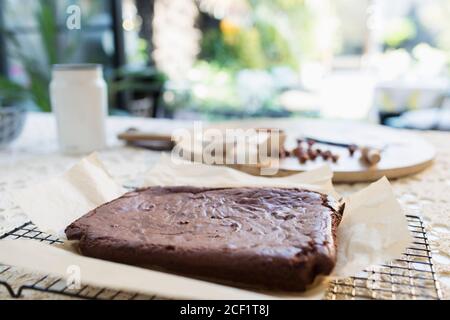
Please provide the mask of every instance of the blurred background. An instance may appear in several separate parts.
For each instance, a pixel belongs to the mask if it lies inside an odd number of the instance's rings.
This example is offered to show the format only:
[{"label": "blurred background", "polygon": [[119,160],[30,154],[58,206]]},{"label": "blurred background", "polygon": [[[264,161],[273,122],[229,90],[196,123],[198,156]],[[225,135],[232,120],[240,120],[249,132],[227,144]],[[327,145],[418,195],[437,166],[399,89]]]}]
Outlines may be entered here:
[{"label": "blurred background", "polygon": [[[51,76],[51,65],[58,63],[103,63],[109,89],[110,113],[114,115],[216,120],[256,117],[312,117],[362,120],[403,128],[450,130],[450,0],[153,0],[0,0],[0,106],[20,106],[32,111],[51,112],[48,89]],[[81,29],[70,30],[66,24],[69,5],[77,5],[81,10]]]}]

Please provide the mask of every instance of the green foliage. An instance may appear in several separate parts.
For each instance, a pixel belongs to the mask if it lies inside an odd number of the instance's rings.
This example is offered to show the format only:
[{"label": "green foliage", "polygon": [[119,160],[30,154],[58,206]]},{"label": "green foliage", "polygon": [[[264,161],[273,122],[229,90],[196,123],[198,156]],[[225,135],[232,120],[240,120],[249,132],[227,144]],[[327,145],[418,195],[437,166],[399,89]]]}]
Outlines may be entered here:
[{"label": "green foliage", "polygon": [[115,99],[118,93],[125,92],[130,92],[137,96],[141,95],[146,96],[150,93],[156,93],[163,89],[162,88],[167,80],[167,76],[159,71],[155,68],[150,66],[136,70],[130,70],[124,67],[116,70],[108,77],[107,81],[108,83],[109,97],[111,105],[115,105]]},{"label": "green foliage", "polygon": [[282,37],[276,27],[270,24],[264,23],[258,23],[258,29],[261,30],[261,48],[263,48],[264,54],[267,62],[266,67],[272,67],[282,65],[286,65],[291,67],[297,69],[299,66],[298,62],[291,49],[291,47],[286,39]]},{"label": "green foliage", "polygon": [[[51,112],[51,107],[49,93],[49,86],[51,79],[51,65],[58,63],[58,51],[57,40],[58,32],[56,16],[53,10],[54,4],[52,0],[41,0],[39,8],[36,11],[35,16],[44,53],[45,61],[39,61],[35,58],[27,45],[20,41],[15,34],[5,30],[1,30],[11,45],[14,54],[20,61],[28,77],[29,81],[28,85],[22,86],[4,77],[0,77],[0,96],[9,103],[19,102],[30,98],[40,110],[46,112]],[[63,57],[68,58],[72,55],[74,47],[70,46],[61,52]]]},{"label": "green foliage", "polygon": [[241,67],[239,59],[239,55],[236,46],[229,44],[225,41],[224,36],[220,30],[215,29],[211,29],[206,31],[203,35],[201,43],[201,52],[200,59],[208,61],[213,61],[217,64],[227,68],[234,69]]},{"label": "green foliage", "polygon": [[305,0],[252,0],[253,5],[257,4],[258,2],[261,3],[270,3],[282,10],[287,11],[295,10],[296,8],[304,6],[305,2]]},{"label": "green foliage", "polygon": [[261,42],[261,37],[259,31],[255,28],[250,28],[244,30],[238,34],[237,49],[238,55],[240,59],[242,64],[245,68],[256,69],[261,69],[266,67],[266,59],[263,48]]},{"label": "green foliage", "polygon": [[186,107],[206,113],[219,109],[238,110],[242,107],[239,100],[236,90],[235,78],[232,71],[227,68],[223,68],[215,63],[209,63],[201,61],[196,64],[195,69],[196,76],[190,82],[190,89],[186,90],[176,90],[167,92],[174,95],[172,101],[165,101],[166,107],[170,110],[182,109]]},{"label": "green foliage", "polygon": [[26,90],[21,86],[3,77],[0,77],[0,106],[9,106],[22,101],[26,95]]},{"label": "green foliage", "polygon": [[[315,26],[314,16],[306,5],[304,0],[247,0],[251,10],[251,22],[235,20],[231,18],[226,18],[220,21],[220,28],[205,30],[202,37],[200,61],[196,66],[196,72],[201,72],[201,77],[197,74],[196,78],[202,81],[191,81],[192,93],[189,98],[194,108],[203,112],[216,111],[245,111],[247,107],[239,96],[238,84],[236,75],[243,69],[265,70],[270,74],[270,70],[280,66],[298,70],[303,58],[314,58],[322,54],[315,49],[316,40],[312,31]],[[261,98],[260,110],[272,111],[279,109],[274,96]],[[183,102],[179,103],[183,108]]]},{"label": "green foliage", "polygon": [[53,11],[52,1],[46,0],[42,1],[40,8],[36,14],[36,19],[38,24],[38,28],[41,39],[47,60],[47,65],[56,64],[58,59],[57,44],[58,27],[55,15]]},{"label": "green foliage", "polygon": [[288,66],[294,69],[300,68],[300,58],[321,54],[315,51],[314,45],[315,41],[311,32],[314,26],[314,20],[303,0],[248,0],[252,13],[253,24],[249,25],[240,25],[226,19],[221,21],[221,28],[205,30],[202,41],[200,59],[214,63],[224,68],[229,68],[236,71],[240,69],[268,69],[278,66]]},{"label": "green foliage", "polygon": [[414,23],[411,19],[407,18],[397,18],[392,21],[387,27],[386,32],[384,39],[386,45],[391,48],[398,48],[406,41],[412,39],[417,35],[417,31],[416,27]]},{"label": "green foliage", "polygon": [[298,67],[298,63],[291,51],[288,43],[272,25],[260,22],[251,28],[244,28],[239,30],[234,37],[232,43],[226,41],[225,37],[221,31],[216,29],[208,30],[204,33],[201,44],[201,59],[212,62],[224,68],[228,68],[232,70],[247,69],[266,69],[274,66],[283,65],[288,65],[294,68]]}]

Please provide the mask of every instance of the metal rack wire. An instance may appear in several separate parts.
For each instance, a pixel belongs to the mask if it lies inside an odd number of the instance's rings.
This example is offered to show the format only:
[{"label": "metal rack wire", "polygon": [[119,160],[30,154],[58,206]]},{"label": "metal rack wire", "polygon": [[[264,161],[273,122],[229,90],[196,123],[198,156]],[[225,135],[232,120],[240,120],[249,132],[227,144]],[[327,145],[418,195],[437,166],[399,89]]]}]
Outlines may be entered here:
[{"label": "metal rack wire", "polygon": [[[70,289],[65,280],[60,278],[56,278],[49,275],[25,275],[19,270],[13,267],[0,265],[0,287],[4,286],[12,298],[21,298],[27,291],[31,291],[45,293],[52,295],[60,295],[71,298],[93,300],[153,300],[159,298],[155,296],[148,296],[137,294],[129,293],[101,288],[96,288],[85,285],[76,290]],[[0,240],[16,240],[21,239],[34,240],[53,245],[63,243],[60,239],[40,231],[31,223],[27,223],[22,226],[0,237]],[[21,283],[24,279],[25,283]]]},{"label": "metal rack wire", "polygon": [[437,300],[441,299],[441,293],[433,265],[429,243],[422,219],[420,217],[408,215],[407,218],[409,228],[414,238],[412,245],[408,248],[401,258],[395,260],[388,264],[369,268],[360,275],[348,279],[336,281],[331,283],[326,298],[332,300],[363,299],[381,299],[385,300],[408,299],[426,299]]},{"label": "metal rack wire", "polygon": [[[442,299],[432,260],[429,244],[422,220],[416,216],[407,216],[409,227],[414,236],[414,242],[406,251],[402,257],[388,264],[371,268],[356,277],[332,282],[326,295],[326,299],[333,300],[364,299]],[[13,267],[0,265],[0,287],[5,287],[12,298],[21,298],[26,291],[40,292],[81,299],[120,300],[145,300],[160,299],[156,296],[148,296],[87,286],[83,286],[77,290],[73,290],[68,287],[65,280],[47,275],[25,275]],[[41,232],[32,223],[28,223],[0,237],[0,240],[30,239],[50,244],[62,243],[62,241],[51,235]],[[14,288],[14,284],[18,279],[25,279],[25,283],[20,284]]]}]

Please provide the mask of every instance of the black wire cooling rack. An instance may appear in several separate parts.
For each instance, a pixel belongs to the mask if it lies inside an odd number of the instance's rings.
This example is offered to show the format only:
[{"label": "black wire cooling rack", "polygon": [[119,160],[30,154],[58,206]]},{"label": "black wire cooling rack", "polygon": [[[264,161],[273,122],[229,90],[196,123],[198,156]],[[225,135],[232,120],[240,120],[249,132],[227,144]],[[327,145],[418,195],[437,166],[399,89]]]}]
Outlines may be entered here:
[{"label": "black wire cooling rack", "polygon": [[[432,260],[429,244],[422,219],[416,216],[407,216],[409,228],[414,237],[414,242],[406,251],[401,258],[388,264],[370,268],[359,275],[348,279],[335,281],[330,284],[326,297],[327,300],[382,299],[386,300],[397,299],[426,299],[437,300],[442,299]],[[47,275],[25,274],[13,267],[0,265],[0,287],[4,287],[12,298],[22,298],[27,291],[45,293],[51,295],[61,295],[66,297],[83,299],[118,300],[145,300],[160,299],[156,296],[148,296],[87,286],[83,286],[75,290],[70,288],[64,279],[54,277]],[[41,232],[32,223],[28,223],[0,237],[0,240],[30,239],[50,244],[62,243],[62,241],[51,235]]]}]

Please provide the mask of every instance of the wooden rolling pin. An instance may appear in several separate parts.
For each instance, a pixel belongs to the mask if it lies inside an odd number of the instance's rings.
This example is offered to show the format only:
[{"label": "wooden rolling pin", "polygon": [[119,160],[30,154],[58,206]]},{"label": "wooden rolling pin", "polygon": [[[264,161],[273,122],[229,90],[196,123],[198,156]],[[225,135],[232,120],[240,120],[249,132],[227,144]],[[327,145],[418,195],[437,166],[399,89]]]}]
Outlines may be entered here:
[{"label": "wooden rolling pin", "polygon": [[[118,135],[118,139],[125,141],[130,145],[155,150],[173,150],[175,143],[172,136],[143,132],[132,128]],[[284,146],[286,139],[286,135],[283,130],[275,129],[269,129],[261,128],[256,130],[257,134],[253,137],[252,143],[256,144],[257,149],[262,148],[267,151],[269,156],[273,156],[272,153],[278,156],[280,152],[280,146]],[[274,137],[278,140],[276,145],[272,145],[272,139]],[[226,142],[222,147],[224,151],[229,149]],[[207,145],[212,141],[205,141]],[[232,141],[233,147],[236,141]]]},{"label": "wooden rolling pin", "polygon": [[172,142],[172,136],[168,135],[162,135],[151,133],[142,132],[134,129],[130,129],[123,133],[118,135],[118,139],[126,141],[128,142],[141,141],[164,141],[169,143]]},{"label": "wooden rolling pin", "polygon": [[172,140],[172,136],[168,135],[149,133],[139,131],[135,129],[130,129],[125,132],[118,135],[118,139],[125,141],[132,146],[153,150],[160,151],[168,151],[172,150],[174,146],[174,142]]},{"label": "wooden rolling pin", "polygon": [[375,165],[379,163],[381,160],[381,150],[375,148],[367,147],[362,147],[361,149],[360,147],[362,158],[362,159],[371,165]]}]

